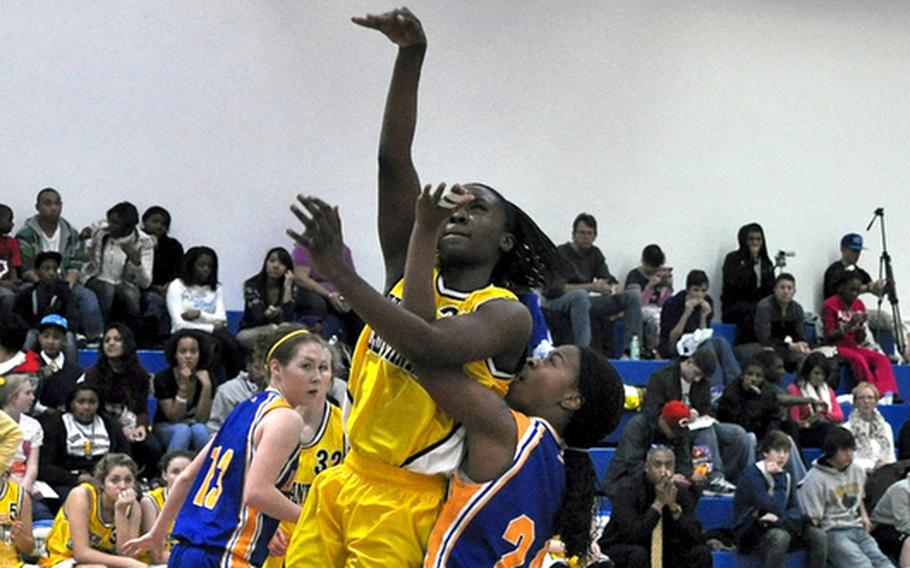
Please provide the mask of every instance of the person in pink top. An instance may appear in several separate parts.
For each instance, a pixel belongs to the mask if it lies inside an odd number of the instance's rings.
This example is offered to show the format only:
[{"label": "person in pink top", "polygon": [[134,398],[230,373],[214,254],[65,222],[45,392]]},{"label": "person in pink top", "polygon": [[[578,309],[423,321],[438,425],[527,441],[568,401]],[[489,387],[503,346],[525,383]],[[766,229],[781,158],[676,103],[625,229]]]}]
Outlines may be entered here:
[{"label": "person in pink top", "polygon": [[795,405],[790,408],[790,419],[799,426],[799,444],[803,447],[821,447],[824,440],[830,430],[836,427],[844,421],[844,416],[835,394],[826,381],[830,369],[824,355],[816,352],[809,355],[805,360],[794,383],[787,388],[788,393],[795,396],[811,399],[811,403]]},{"label": "person in pink top", "polygon": [[824,301],[822,308],[822,317],[826,342],[837,347],[839,354],[849,365],[857,382],[867,381],[872,384],[882,393],[891,393],[898,395],[898,388],[890,361],[884,354],[861,346],[865,337],[866,308],[862,301],[858,298],[862,284],[860,276],[855,271],[847,273],[837,286],[838,294],[830,297]]}]

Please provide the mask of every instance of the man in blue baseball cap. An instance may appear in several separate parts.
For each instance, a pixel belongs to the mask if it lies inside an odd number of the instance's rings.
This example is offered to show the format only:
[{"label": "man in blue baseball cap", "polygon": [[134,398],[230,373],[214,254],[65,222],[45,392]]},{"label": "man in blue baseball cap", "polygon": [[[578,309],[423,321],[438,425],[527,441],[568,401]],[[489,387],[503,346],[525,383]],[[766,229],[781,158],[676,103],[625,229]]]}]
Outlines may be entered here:
[{"label": "man in blue baseball cap", "polygon": [[885,288],[885,280],[873,280],[867,272],[857,266],[861,251],[865,250],[862,234],[850,233],[843,236],[840,244],[841,258],[830,265],[824,273],[824,298],[829,298],[837,293],[837,284],[842,281],[847,272],[853,271],[860,276],[862,284],[860,294],[870,292],[878,296],[883,295]]}]

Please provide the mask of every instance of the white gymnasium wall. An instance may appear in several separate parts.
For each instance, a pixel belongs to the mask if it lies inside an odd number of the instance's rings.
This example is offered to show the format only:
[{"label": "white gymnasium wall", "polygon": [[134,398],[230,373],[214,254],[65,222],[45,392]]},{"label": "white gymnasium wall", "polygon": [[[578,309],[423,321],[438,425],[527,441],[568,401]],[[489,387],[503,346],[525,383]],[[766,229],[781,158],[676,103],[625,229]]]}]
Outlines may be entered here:
[{"label": "white gymnasium wall", "polygon": [[[909,224],[910,86],[910,3],[838,1],[516,2],[417,1],[411,7],[423,18],[431,43],[425,67],[415,157],[424,180],[481,180],[495,186],[526,208],[557,243],[568,239],[571,221],[581,209],[595,214],[602,226],[599,241],[615,274],[624,277],[647,242],[660,242],[676,270],[678,287],[689,268],[707,268],[718,296],[722,255],[734,247],[737,227],[754,219],[765,226],[771,248],[796,250],[790,268],[797,276],[803,303],[815,307],[823,268],[836,257],[839,235],[864,228],[875,207],[885,206],[900,289],[910,292]],[[32,211],[35,191],[50,184],[63,192],[66,217],[81,226],[101,217],[111,204],[129,198],[142,209],[157,202],[173,211],[173,232],[185,245],[208,244],[219,250],[230,309],[242,308],[241,281],[258,270],[266,248],[288,242],[282,233],[292,220],[286,208],[296,192],[316,193],[341,206],[358,269],[375,285],[383,280],[375,228],[375,157],[381,111],[395,49],[378,34],[352,26],[347,17],[391,6],[378,2],[206,1],[176,2],[38,0],[3,4],[0,30],[0,181],[20,224]],[[880,247],[872,232],[863,265],[873,273]]]}]

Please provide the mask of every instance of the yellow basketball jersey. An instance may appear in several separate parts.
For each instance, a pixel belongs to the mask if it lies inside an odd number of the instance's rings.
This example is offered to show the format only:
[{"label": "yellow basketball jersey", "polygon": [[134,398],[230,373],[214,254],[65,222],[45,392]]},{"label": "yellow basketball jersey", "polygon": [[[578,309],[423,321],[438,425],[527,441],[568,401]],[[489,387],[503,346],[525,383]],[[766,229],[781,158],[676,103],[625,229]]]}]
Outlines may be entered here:
[{"label": "yellow basketball jersey", "polygon": [[[89,535],[91,548],[109,554],[116,555],[116,540],[113,519],[109,522],[105,522],[101,516],[102,507],[101,502],[101,495],[93,484],[84,483],[73,489],[73,491],[85,490],[89,492],[91,507],[89,518]],[[72,543],[69,523],[65,515],[65,507],[61,507],[54,521],[47,540],[48,557],[41,560],[41,567],[51,567],[60,562],[73,557]]]},{"label": "yellow basketball jersey", "polygon": [[[308,444],[302,445],[295,478],[293,482],[293,493],[290,499],[298,504],[303,505],[310,486],[317,474],[328,468],[341,463],[346,451],[346,446],[342,415],[340,408],[326,401],[326,409],[323,416],[323,420],[316,434]],[[281,568],[284,564],[284,557],[269,556],[262,568]],[[295,530],[296,522],[282,521],[279,526],[279,530],[284,531],[290,538]]]},{"label": "yellow basketball jersey", "polygon": [[[353,400],[347,425],[347,429],[352,451],[368,459],[426,474],[451,474],[460,463],[463,445],[463,432],[450,417],[441,411],[413,375],[410,363],[366,325],[357,343],[352,359],[349,388]],[[492,285],[467,293],[446,289],[441,275],[435,273],[436,318],[470,314],[487,302],[497,300],[517,301],[516,296],[507,290]],[[501,395],[505,395],[513,374],[497,370],[492,359],[467,363],[463,367],[467,374]],[[388,299],[397,305],[401,302],[404,286],[403,279],[389,292]]]},{"label": "yellow basketball jersey", "polygon": [[[0,492],[0,519],[3,523],[3,531],[9,530],[9,524],[19,519],[24,507],[24,493],[17,483],[7,479],[3,484],[3,488]],[[0,539],[0,566],[8,566],[13,567],[22,566],[18,553],[11,539],[11,535],[2,535],[6,538]]]},{"label": "yellow basketball jersey", "polygon": [[[160,515],[165,503],[167,496],[167,487],[163,486],[147,491],[145,494],[151,501],[156,511],[156,515]],[[169,552],[174,543],[171,534],[173,527],[173,520],[165,538],[165,550]],[[140,556],[139,559],[151,564],[149,556]]]}]

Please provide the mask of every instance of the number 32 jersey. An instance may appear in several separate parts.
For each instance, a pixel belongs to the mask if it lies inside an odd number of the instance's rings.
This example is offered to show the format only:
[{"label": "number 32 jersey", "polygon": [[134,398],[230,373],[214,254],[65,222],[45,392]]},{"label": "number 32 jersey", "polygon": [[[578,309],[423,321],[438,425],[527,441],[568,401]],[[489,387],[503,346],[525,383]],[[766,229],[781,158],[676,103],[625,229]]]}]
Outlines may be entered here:
[{"label": "number 32 jersey", "polygon": [[460,472],[453,480],[449,496],[431,534],[423,568],[486,568],[541,567],[546,551],[546,543],[554,534],[565,491],[565,469],[559,437],[546,421],[512,411],[518,430],[518,441],[512,463],[499,477],[484,483],[473,483],[465,480]]},{"label": "number 32 jersey", "polygon": [[[242,499],[246,474],[254,456],[254,436],[259,423],[272,410],[292,407],[279,393],[273,390],[267,390],[239,404],[227,418],[212,442],[207,456],[193,484],[175,523],[172,535],[183,544],[214,550],[225,550],[219,565],[224,568],[243,567],[262,564],[268,555],[268,543],[278,526],[278,521],[261,513],[254,508],[243,504]],[[276,487],[286,494],[290,493],[298,459],[299,450],[292,453],[282,467],[277,477]]]}]

